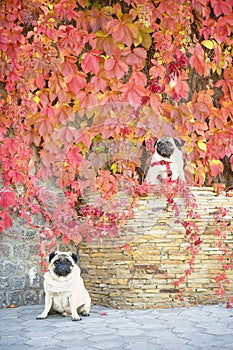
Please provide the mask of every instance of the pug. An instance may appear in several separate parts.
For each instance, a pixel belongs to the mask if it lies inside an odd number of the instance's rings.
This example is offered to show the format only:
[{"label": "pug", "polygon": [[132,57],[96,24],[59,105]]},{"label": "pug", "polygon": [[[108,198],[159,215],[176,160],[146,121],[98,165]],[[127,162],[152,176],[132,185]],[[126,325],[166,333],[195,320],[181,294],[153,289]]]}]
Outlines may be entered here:
[{"label": "pug", "polygon": [[177,146],[177,144],[172,138],[164,137],[157,141],[155,147],[155,151],[153,156],[151,160],[150,167],[146,176],[146,181],[151,184],[170,183],[177,183],[178,179],[185,181],[184,171],[183,170],[184,164],[181,150]]},{"label": "pug", "polygon": [[78,259],[76,254],[69,252],[63,252],[57,251],[49,254],[49,266],[47,271],[44,276],[45,304],[44,310],[41,314],[37,316],[37,319],[45,319],[48,315],[51,309],[65,316],[71,316],[72,321],[77,321],[81,320],[79,315],[88,316],[90,311],[91,299],[89,294],[84,285],[82,277],[80,275],[80,269],[77,263]]}]

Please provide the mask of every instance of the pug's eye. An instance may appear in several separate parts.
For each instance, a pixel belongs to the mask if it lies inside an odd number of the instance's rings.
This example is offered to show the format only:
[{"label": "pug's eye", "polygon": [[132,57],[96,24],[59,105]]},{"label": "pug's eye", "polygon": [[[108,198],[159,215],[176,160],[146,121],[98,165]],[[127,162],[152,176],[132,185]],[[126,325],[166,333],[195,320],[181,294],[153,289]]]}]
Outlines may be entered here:
[{"label": "pug's eye", "polygon": [[68,266],[71,266],[73,264],[69,261],[71,260],[67,260],[65,261]]}]

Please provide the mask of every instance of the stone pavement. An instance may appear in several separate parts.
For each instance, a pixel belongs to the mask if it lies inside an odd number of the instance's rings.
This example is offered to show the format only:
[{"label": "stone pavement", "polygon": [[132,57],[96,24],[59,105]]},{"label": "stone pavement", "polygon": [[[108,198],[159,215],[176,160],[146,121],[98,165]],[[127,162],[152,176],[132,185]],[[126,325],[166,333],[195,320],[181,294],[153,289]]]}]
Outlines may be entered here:
[{"label": "stone pavement", "polygon": [[70,318],[65,318],[60,315],[53,315],[44,320],[36,320],[36,316],[42,311],[44,305],[24,306],[13,309],[0,309],[0,350],[7,350],[61,350],[65,349],[88,350],[200,350],[233,350],[233,309],[228,309],[223,305],[189,307],[173,309],[158,309],[138,311],[108,309],[101,306],[92,306],[90,317],[84,317],[78,322],[72,322]]}]

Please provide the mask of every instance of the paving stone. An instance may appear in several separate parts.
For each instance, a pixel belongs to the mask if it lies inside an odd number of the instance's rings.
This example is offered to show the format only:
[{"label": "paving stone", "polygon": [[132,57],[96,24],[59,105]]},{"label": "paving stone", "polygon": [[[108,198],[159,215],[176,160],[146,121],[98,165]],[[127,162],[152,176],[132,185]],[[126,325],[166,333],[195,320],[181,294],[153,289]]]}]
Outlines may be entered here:
[{"label": "paving stone", "polygon": [[161,310],[159,309],[138,311],[108,309],[100,306],[94,306],[90,317],[85,318],[80,322],[72,322],[69,318],[65,318],[60,315],[52,315],[44,320],[35,320],[36,315],[40,313],[43,307],[30,305],[14,309],[0,310],[0,348],[4,350],[58,350],[133,350],[232,350],[233,338],[233,326],[232,311],[221,306],[200,306],[192,308],[185,308]]},{"label": "paving stone", "polygon": [[22,344],[26,343],[27,340],[28,342],[28,338],[23,337],[19,335],[8,335],[10,336],[5,336],[1,337],[0,342],[0,346],[4,346],[7,347],[8,345],[15,344],[15,343],[18,344]]},{"label": "paving stone", "polygon": [[[198,349],[194,346],[193,346],[186,344],[167,344],[161,349],[166,350],[200,350]],[[212,350],[212,348],[207,349],[210,350]],[[218,350],[220,350],[219,348]]]},{"label": "paving stone", "polygon": [[232,334],[232,329],[230,329],[222,325],[218,325],[217,329],[213,324],[213,322],[210,327],[204,329],[203,332],[206,333],[217,335]]},{"label": "paving stone", "polygon": [[7,349],[6,347],[1,347],[1,342],[0,345],[0,349],[5,350],[30,350],[31,348],[31,346],[23,344],[15,344],[7,345]]},{"label": "paving stone", "polygon": [[135,336],[139,336],[143,334],[144,334],[144,330],[140,328],[136,328],[132,329],[124,328],[126,329],[122,329],[118,330],[117,334],[121,336],[125,336],[126,337],[131,336],[129,337]]},{"label": "paving stone", "polygon": [[[87,346],[82,346],[80,350],[95,350],[97,349],[89,345],[85,345]],[[71,349],[71,347],[65,347],[64,349],[67,350],[72,350],[70,349],[74,350],[72,349],[77,350],[79,350],[79,348],[76,344],[74,347],[73,345]],[[43,348],[39,349],[34,349],[37,350],[46,350]],[[53,350],[58,350],[58,348],[54,348]],[[119,348],[116,350],[120,350]],[[99,349],[97,350],[101,350],[103,349]],[[60,350],[60,346],[59,349]],[[47,350],[47,348],[45,349]],[[112,348],[111,350],[113,350]],[[63,350],[63,347],[62,349]]]},{"label": "paving stone", "polygon": [[[56,346],[46,346],[46,350],[58,350],[58,347]],[[42,347],[40,346],[38,347],[33,347],[34,350],[45,350],[45,348],[43,345]],[[59,350],[63,350],[66,349],[66,348],[59,344]]]},{"label": "paving stone", "polygon": [[[155,344],[150,343],[141,341],[142,342],[133,343],[129,344],[125,349],[130,350],[155,350]],[[161,348],[156,346],[156,350]]]},{"label": "paving stone", "polygon": [[117,331],[111,327],[105,327],[97,326],[95,327],[91,326],[93,327],[88,327],[85,331],[85,333],[98,335],[99,334],[113,334]]},{"label": "paving stone", "polygon": [[182,344],[187,341],[183,338],[179,338],[178,336],[167,329],[164,330],[159,332],[160,333],[155,334],[156,342],[160,344]]},{"label": "paving stone", "polygon": [[55,338],[47,337],[46,338],[46,334],[44,337],[36,337],[32,338],[24,343],[33,347],[44,347],[44,349],[47,349],[47,346],[53,345],[53,346],[57,345],[56,346],[61,343],[61,340]]}]

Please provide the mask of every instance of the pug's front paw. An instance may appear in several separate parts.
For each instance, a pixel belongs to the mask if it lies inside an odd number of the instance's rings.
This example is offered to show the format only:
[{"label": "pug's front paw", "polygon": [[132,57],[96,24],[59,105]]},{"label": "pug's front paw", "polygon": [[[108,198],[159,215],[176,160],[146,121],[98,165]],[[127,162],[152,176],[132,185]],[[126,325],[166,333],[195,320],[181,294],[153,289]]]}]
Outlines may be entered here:
[{"label": "pug's front paw", "polygon": [[72,315],[71,317],[72,321],[81,321],[82,320],[80,316],[78,314],[76,315]]},{"label": "pug's front paw", "polygon": [[38,320],[43,319],[47,318],[47,314],[43,312],[44,313],[42,313],[36,317],[36,319],[40,319]]}]

